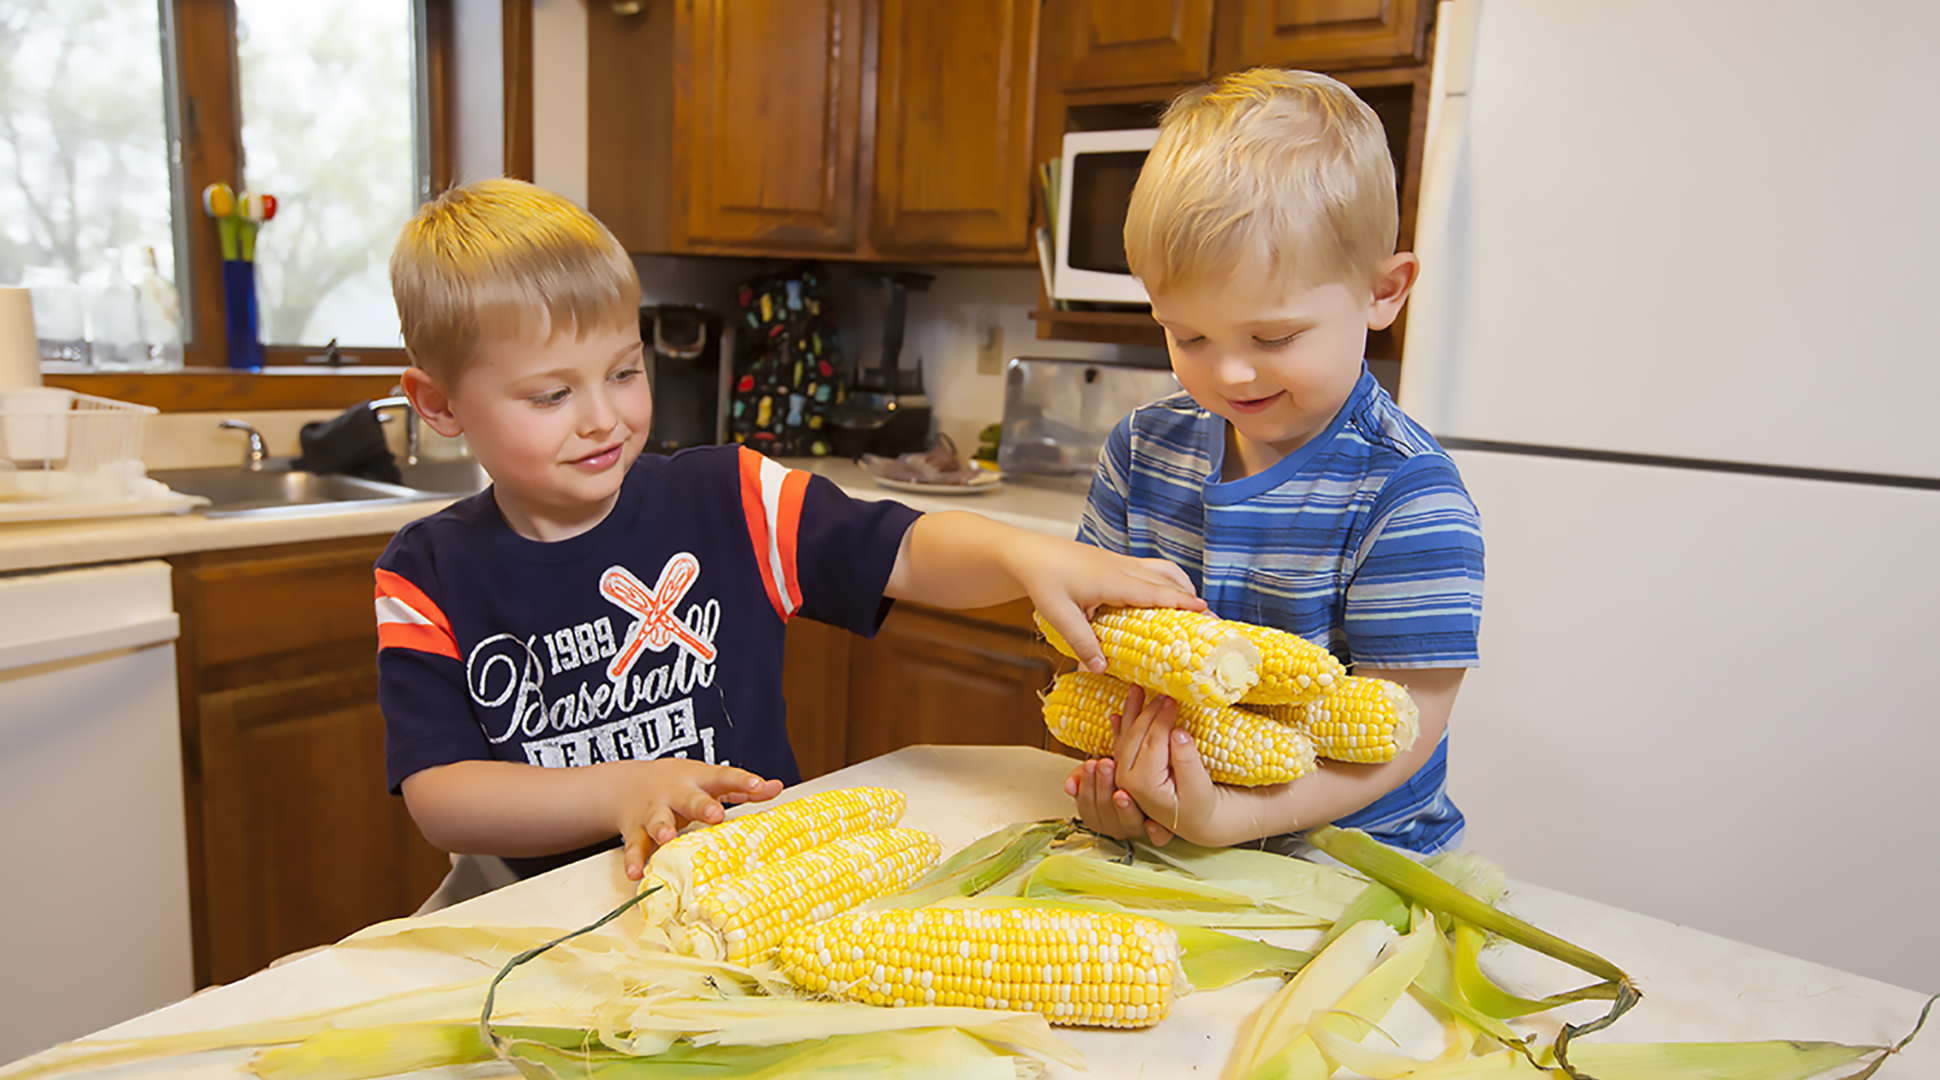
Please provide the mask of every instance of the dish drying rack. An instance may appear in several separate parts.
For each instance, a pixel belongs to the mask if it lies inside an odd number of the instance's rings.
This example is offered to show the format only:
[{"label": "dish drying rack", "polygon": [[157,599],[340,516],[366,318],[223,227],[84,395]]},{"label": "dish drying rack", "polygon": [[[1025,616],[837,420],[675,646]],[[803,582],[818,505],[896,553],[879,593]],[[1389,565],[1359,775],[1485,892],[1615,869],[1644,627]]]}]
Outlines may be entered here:
[{"label": "dish drying rack", "polygon": [[141,456],[145,420],[159,409],[65,390],[41,389],[0,393],[0,522],[57,518],[179,512],[187,511],[196,501],[146,477]]}]

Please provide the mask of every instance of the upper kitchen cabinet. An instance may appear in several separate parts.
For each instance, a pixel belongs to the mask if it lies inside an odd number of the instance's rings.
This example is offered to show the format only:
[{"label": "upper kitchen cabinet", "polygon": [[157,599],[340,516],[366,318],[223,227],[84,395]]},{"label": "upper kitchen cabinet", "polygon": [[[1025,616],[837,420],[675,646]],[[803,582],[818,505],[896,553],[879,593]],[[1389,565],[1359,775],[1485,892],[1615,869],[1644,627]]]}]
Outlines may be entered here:
[{"label": "upper kitchen cabinet", "polygon": [[1031,260],[1031,128],[1038,18],[1038,0],[995,0],[970,4],[923,0],[657,0],[644,4],[589,6],[589,204],[631,252],[1025,264]]},{"label": "upper kitchen cabinet", "polygon": [[1057,5],[1055,22],[1047,17],[1046,35],[1060,35],[1054,51],[1063,58],[1057,82],[1067,91],[1203,81],[1210,74],[1212,29],[1212,0],[1079,0]]},{"label": "upper kitchen cabinet", "polygon": [[1214,34],[1215,67],[1222,72],[1261,66],[1330,70],[1415,64],[1426,61],[1427,19],[1434,0],[1218,0]]}]

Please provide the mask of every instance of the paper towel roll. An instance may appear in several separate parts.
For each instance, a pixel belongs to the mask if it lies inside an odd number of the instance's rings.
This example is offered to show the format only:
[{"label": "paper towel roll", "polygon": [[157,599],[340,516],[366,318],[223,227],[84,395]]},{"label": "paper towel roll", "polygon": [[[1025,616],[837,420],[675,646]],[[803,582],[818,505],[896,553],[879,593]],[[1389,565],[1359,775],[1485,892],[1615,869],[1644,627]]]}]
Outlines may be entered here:
[{"label": "paper towel roll", "polygon": [[29,289],[22,287],[0,287],[0,390],[40,387],[41,383],[39,350],[33,321]]}]

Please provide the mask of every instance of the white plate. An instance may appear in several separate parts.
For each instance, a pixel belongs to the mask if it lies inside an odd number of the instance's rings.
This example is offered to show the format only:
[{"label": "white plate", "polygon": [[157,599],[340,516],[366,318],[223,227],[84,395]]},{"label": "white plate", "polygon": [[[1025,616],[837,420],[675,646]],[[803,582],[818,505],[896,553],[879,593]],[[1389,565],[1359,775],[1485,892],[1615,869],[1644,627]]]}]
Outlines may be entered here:
[{"label": "white plate", "polygon": [[984,470],[966,484],[938,484],[896,480],[872,475],[873,482],[887,489],[915,494],[936,495],[966,495],[991,491],[1000,486],[1001,474],[995,471]]}]

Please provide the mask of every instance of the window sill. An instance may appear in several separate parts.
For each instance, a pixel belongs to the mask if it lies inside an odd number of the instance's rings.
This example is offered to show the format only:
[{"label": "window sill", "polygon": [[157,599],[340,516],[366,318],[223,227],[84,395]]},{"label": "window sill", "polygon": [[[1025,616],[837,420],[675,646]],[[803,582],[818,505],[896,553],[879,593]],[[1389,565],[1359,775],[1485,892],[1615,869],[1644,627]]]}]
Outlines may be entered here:
[{"label": "window sill", "polygon": [[248,411],[287,409],[342,409],[363,401],[389,396],[404,368],[364,366],[334,368],[269,366],[256,373],[222,368],[193,368],[167,373],[47,373],[42,380],[47,385],[114,400],[150,406],[165,412]]}]

